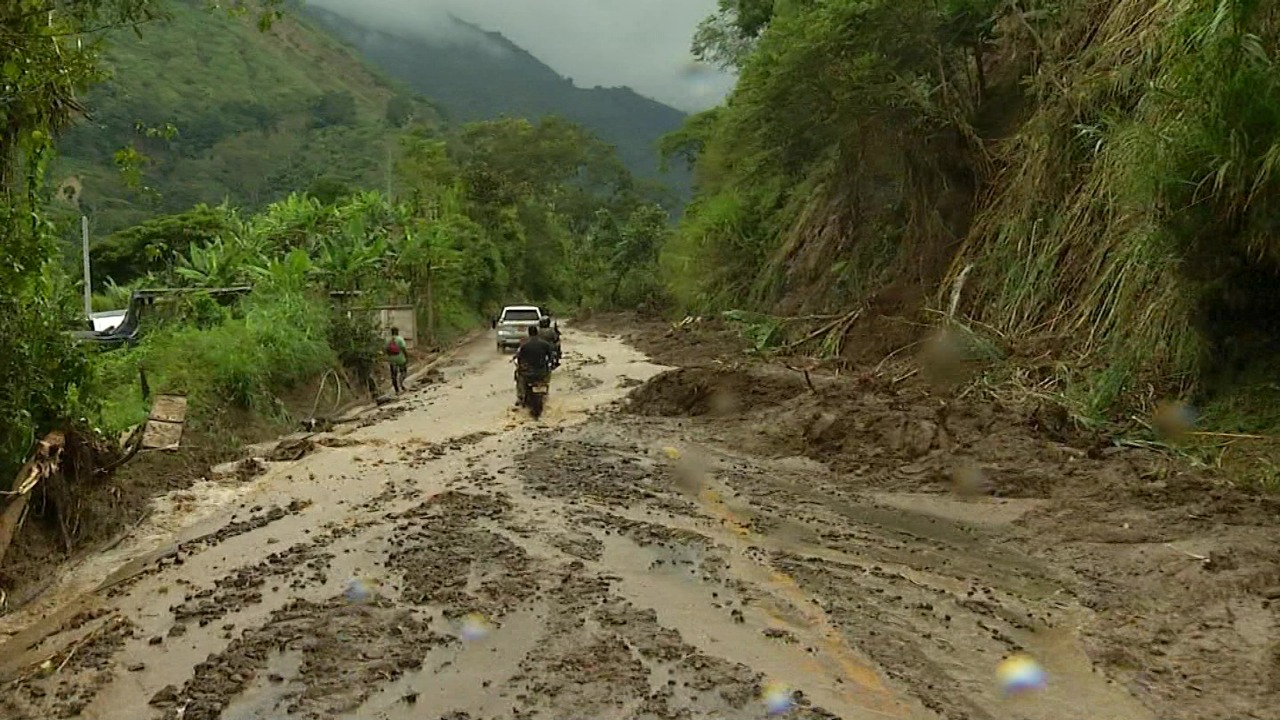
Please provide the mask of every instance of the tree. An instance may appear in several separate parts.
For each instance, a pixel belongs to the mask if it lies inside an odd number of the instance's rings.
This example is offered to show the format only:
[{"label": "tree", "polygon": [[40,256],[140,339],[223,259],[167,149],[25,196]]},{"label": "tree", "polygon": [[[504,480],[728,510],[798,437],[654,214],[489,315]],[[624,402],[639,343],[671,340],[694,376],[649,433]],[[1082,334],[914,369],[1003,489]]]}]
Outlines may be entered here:
[{"label": "tree", "polygon": [[352,291],[361,290],[381,272],[386,254],[387,245],[385,236],[381,233],[370,233],[364,218],[359,217],[349,218],[339,232],[322,236],[317,244],[318,256],[315,260],[315,271],[324,281],[328,289],[338,291]]},{"label": "tree", "polygon": [[[597,270],[603,270],[603,277],[599,278],[601,299],[613,306],[636,306],[650,301],[655,293],[657,280],[656,273],[660,251],[669,231],[669,215],[660,205],[645,204],[637,207],[623,219],[606,210],[599,211],[591,237],[592,251],[598,256]],[[624,296],[623,289],[626,283],[639,279],[640,283]]]},{"label": "tree", "polygon": [[187,253],[190,247],[206,244],[234,229],[236,220],[229,208],[200,205],[186,212],[158,217],[131,228],[114,233],[93,247],[91,253],[95,281],[101,283],[110,280],[123,285],[150,272],[164,271],[170,268],[178,257]]},{"label": "tree", "polygon": [[96,43],[75,40],[85,28],[143,23],[158,14],[154,4],[141,0],[101,0],[60,4],[50,9],[36,0],[0,3],[0,86],[6,99],[0,131],[0,243],[0,334],[6,346],[0,356],[0,487],[5,488],[40,435],[81,414],[79,403],[86,380],[85,357],[71,347],[63,330],[76,314],[68,292],[73,286],[61,277],[55,231],[42,212],[42,191],[54,134],[67,127],[81,108],[77,95],[102,77]]},{"label": "tree", "polygon": [[350,92],[343,90],[326,91],[313,102],[312,109],[313,118],[312,123],[313,127],[320,128],[339,126],[354,126],[358,120],[357,104],[355,98]]},{"label": "tree", "polygon": [[728,69],[741,68],[754,48],[756,40],[773,18],[778,0],[719,0],[718,11],[700,24],[695,35],[693,45],[694,55],[701,60]]},{"label": "tree", "polygon": [[404,95],[395,95],[388,101],[385,112],[385,119],[388,125],[394,128],[402,128],[409,124],[414,118],[415,107],[412,99]]},{"label": "tree", "polygon": [[662,159],[662,166],[665,171],[671,159],[677,159],[683,162],[688,170],[694,170],[708,140],[712,138],[723,115],[723,108],[713,108],[689,117],[681,128],[664,136],[660,140],[659,148]]},{"label": "tree", "polygon": [[341,198],[352,194],[353,188],[343,180],[330,176],[322,176],[313,181],[307,190],[307,195],[325,205],[333,205]]},{"label": "tree", "polygon": [[211,242],[203,245],[192,246],[185,257],[181,258],[175,270],[176,275],[190,285],[208,288],[221,288],[230,287],[238,283],[246,273],[247,257],[242,253],[234,242],[229,243],[218,237]]}]

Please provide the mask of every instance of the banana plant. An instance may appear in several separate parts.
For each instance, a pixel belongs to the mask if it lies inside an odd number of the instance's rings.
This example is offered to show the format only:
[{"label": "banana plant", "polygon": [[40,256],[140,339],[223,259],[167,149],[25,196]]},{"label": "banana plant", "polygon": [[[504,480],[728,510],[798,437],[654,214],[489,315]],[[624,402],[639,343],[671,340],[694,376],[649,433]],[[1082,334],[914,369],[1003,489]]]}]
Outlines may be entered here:
[{"label": "banana plant", "polygon": [[227,287],[233,285],[239,280],[244,268],[237,261],[236,247],[220,237],[204,245],[194,245],[189,248],[187,255],[180,258],[178,266],[174,270],[177,277],[194,286],[207,288],[216,287]]},{"label": "banana plant", "polygon": [[251,276],[266,287],[291,293],[301,293],[307,289],[309,277],[313,274],[315,267],[308,253],[300,248],[294,248],[282,257],[270,257],[261,265],[252,265],[247,268]]},{"label": "banana plant", "polygon": [[306,247],[309,241],[320,233],[329,214],[319,201],[304,194],[294,193],[284,199],[272,204],[252,222],[251,232],[269,239],[278,248],[293,248]]},{"label": "banana plant", "polygon": [[369,280],[377,276],[385,264],[388,246],[385,236],[381,233],[368,233],[364,218],[356,216],[347,220],[340,233],[321,236],[316,248],[317,254],[314,271],[325,283],[330,290],[351,291],[363,289]]}]

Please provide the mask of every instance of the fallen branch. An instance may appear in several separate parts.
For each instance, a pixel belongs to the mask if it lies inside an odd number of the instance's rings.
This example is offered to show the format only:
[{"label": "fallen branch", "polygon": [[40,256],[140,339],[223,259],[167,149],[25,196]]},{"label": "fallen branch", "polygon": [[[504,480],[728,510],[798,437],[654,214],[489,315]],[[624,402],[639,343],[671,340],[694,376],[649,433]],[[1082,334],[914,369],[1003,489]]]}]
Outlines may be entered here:
[{"label": "fallen branch", "polygon": [[1277,439],[1277,437],[1260,435],[1248,434],[1201,431],[1192,431],[1185,433],[1187,435],[1209,437],[1216,437],[1236,439],[1267,440]]},{"label": "fallen branch", "polygon": [[926,341],[921,340],[910,343],[891,352],[882,359],[873,370],[873,373],[877,375],[883,370],[884,366],[887,362],[898,354],[917,346]]},{"label": "fallen branch", "polygon": [[1176,547],[1169,543],[1164,543],[1165,547],[1187,556],[1188,558],[1203,562],[1207,562],[1211,559],[1208,557],[1189,552]]},{"label": "fallen branch", "polygon": [[800,339],[783,346],[782,350],[789,351],[807,343],[843,325],[851,325],[861,313],[863,309],[859,308],[838,317],[822,326]]},{"label": "fallen branch", "polygon": [[141,449],[146,427],[145,423],[136,426],[122,446],[123,451],[120,457],[114,461],[95,470],[95,474],[102,475],[109,474],[133,458]]}]

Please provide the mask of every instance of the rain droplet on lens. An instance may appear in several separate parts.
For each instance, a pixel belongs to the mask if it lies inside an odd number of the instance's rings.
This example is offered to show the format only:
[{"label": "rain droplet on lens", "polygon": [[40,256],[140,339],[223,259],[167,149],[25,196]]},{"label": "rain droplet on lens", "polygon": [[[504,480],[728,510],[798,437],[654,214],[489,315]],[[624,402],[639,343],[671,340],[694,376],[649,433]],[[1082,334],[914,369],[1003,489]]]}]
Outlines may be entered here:
[{"label": "rain droplet on lens", "polygon": [[475,641],[480,640],[488,636],[492,630],[492,624],[480,613],[471,613],[462,618],[460,625],[459,633],[463,640],[468,641]]},{"label": "rain droplet on lens", "polygon": [[771,681],[763,685],[761,699],[769,716],[782,715],[793,707],[795,694],[791,688],[783,682]]},{"label": "rain droplet on lens", "polygon": [[997,679],[1004,693],[1010,696],[1043,689],[1047,686],[1047,676],[1042,666],[1033,658],[1025,654],[1019,654],[1010,657],[1001,662],[997,669]]}]

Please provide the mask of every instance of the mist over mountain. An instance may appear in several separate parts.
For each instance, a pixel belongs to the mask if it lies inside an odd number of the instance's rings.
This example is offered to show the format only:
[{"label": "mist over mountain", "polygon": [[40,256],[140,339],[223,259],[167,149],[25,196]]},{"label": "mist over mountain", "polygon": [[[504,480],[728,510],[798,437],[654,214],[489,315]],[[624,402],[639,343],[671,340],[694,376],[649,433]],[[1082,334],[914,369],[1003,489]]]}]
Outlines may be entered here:
[{"label": "mist over mountain", "polygon": [[305,0],[308,4],[325,8],[371,28],[404,37],[466,42],[475,40],[475,33],[460,32],[452,17],[499,34],[563,76],[572,77],[580,87],[630,87],[642,95],[687,112],[696,112],[720,103],[735,84],[734,74],[694,63],[690,41],[700,23],[717,10],[718,0],[537,0]]},{"label": "mist over mountain", "polygon": [[485,30],[445,12],[425,8],[404,16],[396,29],[384,14],[354,19],[311,4],[303,11],[306,16],[351,47],[382,72],[433,101],[455,123],[509,115],[533,118],[556,114],[583,125],[617,148],[620,156],[632,171],[644,177],[658,178],[680,190],[687,186],[687,175],[679,171],[660,173],[656,144],[661,136],[680,127],[686,113],[625,88],[581,88],[499,33]]}]

